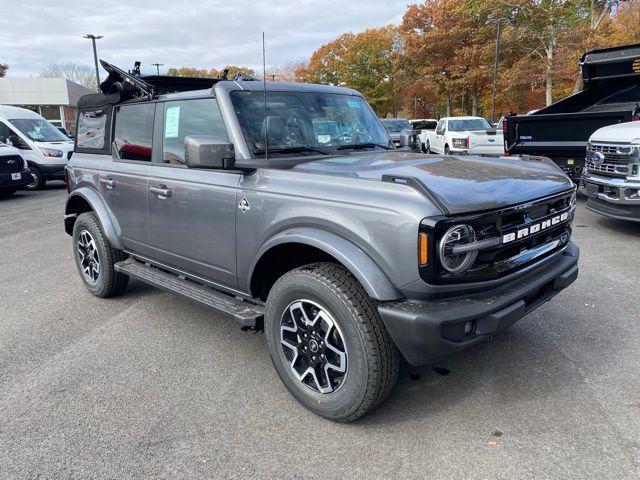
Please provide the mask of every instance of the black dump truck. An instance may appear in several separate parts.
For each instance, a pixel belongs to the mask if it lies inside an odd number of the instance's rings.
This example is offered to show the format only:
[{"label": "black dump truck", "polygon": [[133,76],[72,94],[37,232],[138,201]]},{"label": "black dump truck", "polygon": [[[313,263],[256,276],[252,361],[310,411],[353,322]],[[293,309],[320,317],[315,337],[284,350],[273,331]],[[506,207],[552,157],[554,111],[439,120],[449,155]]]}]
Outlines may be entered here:
[{"label": "black dump truck", "polygon": [[583,82],[583,90],[529,115],[511,115],[505,118],[502,126],[504,130],[505,152],[509,155],[539,155],[551,158],[575,181],[579,180],[585,161],[587,141],[594,131],[604,126],[637,120],[640,115],[640,44],[591,51],[582,56],[581,63]]}]

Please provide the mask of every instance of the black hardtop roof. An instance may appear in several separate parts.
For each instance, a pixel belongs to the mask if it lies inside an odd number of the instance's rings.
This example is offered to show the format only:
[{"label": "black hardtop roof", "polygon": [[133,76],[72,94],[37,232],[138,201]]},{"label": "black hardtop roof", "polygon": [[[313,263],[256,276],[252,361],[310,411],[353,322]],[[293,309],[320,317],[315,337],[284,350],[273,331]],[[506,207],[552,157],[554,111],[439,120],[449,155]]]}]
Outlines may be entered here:
[{"label": "black hardtop roof", "polygon": [[[278,92],[306,92],[327,93],[363,96],[358,92],[350,88],[326,85],[289,82],[264,82],[247,79],[221,79],[152,75],[144,76],[128,73],[106,62],[100,61],[109,74],[108,78],[100,84],[102,93],[87,94],[78,100],[78,109],[100,108],[110,105],[133,102],[150,101],[158,99],[169,99],[192,98],[198,96],[215,95],[216,90],[231,91],[236,90]],[[125,88],[115,88],[121,86]]]}]

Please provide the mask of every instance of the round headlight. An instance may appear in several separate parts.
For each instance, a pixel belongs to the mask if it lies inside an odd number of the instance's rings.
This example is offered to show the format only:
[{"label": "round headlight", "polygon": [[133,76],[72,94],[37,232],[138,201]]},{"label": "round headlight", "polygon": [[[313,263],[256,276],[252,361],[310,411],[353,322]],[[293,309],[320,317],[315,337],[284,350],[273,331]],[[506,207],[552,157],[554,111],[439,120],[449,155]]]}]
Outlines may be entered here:
[{"label": "round headlight", "polygon": [[477,249],[459,253],[453,253],[453,247],[472,243],[476,241],[476,237],[475,232],[471,226],[464,224],[452,227],[446,231],[439,243],[439,255],[442,266],[448,271],[454,274],[458,274],[463,272],[469,268],[475,260],[477,255]]}]

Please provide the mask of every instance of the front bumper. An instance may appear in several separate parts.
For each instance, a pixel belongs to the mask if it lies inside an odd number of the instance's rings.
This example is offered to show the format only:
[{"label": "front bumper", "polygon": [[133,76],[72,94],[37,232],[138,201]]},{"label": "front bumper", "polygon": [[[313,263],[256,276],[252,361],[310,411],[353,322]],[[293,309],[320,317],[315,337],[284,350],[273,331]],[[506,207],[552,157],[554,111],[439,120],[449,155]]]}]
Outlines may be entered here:
[{"label": "front bumper", "polygon": [[[524,316],[549,300],[576,280],[578,273],[579,248],[571,242],[558,259],[551,265],[547,265],[506,286],[466,296],[428,301],[414,301],[408,300],[379,303],[378,309],[382,319],[394,342],[410,364],[416,366],[428,364],[442,357],[466,348],[492,336],[497,333],[508,328]],[[470,323],[473,329],[470,333],[465,333],[464,328]]]},{"label": "front bumper", "polygon": [[623,178],[602,177],[589,174],[585,174],[582,179],[580,187],[580,191],[588,197],[586,208],[599,214],[613,218],[630,221],[640,221],[640,179],[636,180],[630,180]]},{"label": "front bumper", "polygon": [[27,168],[19,172],[20,179],[13,179],[11,173],[4,173],[0,174],[0,189],[8,189],[19,188],[23,187],[32,182],[32,178],[31,174],[30,169]]},{"label": "front bumper", "polygon": [[64,180],[64,172],[67,162],[59,164],[39,164],[38,167],[42,172],[46,180]]}]

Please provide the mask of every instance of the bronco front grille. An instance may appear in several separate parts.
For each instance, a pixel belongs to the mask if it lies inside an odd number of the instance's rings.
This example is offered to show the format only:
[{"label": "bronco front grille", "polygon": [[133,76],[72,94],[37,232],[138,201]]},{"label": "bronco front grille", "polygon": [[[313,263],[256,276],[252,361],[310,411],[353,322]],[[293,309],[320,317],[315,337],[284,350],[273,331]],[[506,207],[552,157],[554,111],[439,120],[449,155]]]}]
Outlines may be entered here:
[{"label": "bronco front grille", "polygon": [[442,284],[486,281],[499,278],[511,274],[545,258],[564,248],[570,240],[574,206],[572,202],[573,190],[561,194],[496,211],[485,212],[475,215],[459,216],[438,221],[431,232],[434,239],[434,247],[447,229],[456,224],[467,224],[473,227],[478,241],[497,237],[501,238],[505,235],[566,213],[566,220],[527,236],[507,243],[501,243],[492,248],[480,250],[472,266],[462,274],[453,275],[440,266],[436,247],[429,257],[435,261],[429,268],[421,268],[420,273],[424,280],[431,283]]}]

